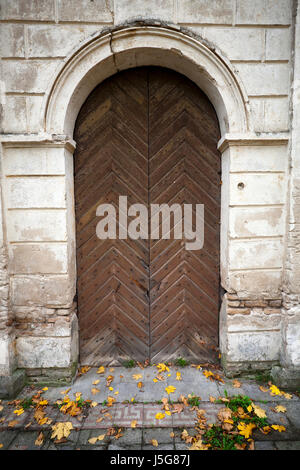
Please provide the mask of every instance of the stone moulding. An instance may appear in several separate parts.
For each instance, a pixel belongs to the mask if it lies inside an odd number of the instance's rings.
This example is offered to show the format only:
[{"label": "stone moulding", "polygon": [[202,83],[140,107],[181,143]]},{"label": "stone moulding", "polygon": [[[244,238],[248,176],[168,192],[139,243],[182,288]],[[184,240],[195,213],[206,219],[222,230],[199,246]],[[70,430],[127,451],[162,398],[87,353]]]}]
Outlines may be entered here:
[{"label": "stone moulding", "polygon": [[72,137],[74,125],[79,109],[93,88],[108,77],[121,70],[134,67],[150,65],[162,66],[173,69],[185,75],[193,81],[207,94],[215,108],[218,116],[222,135],[226,132],[243,133],[251,130],[248,98],[243,85],[232,65],[227,58],[214,48],[210,48],[207,42],[190,36],[180,31],[165,27],[151,26],[133,26],[94,35],[81,44],[80,48],[75,51],[66,58],[57,73],[45,96],[43,110],[44,132],[48,133],[65,134]]}]

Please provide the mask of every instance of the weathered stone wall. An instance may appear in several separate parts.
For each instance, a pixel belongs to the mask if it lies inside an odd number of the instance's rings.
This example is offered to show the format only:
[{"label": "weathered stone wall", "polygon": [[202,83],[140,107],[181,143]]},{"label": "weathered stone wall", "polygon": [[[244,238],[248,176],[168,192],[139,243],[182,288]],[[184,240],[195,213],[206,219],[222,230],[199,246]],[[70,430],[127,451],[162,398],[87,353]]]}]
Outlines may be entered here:
[{"label": "weathered stone wall", "polygon": [[[1,131],[3,135],[2,178],[4,229],[3,260],[2,277],[0,314],[14,319],[11,326],[0,327],[1,338],[7,335],[14,346],[17,367],[26,368],[31,376],[47,375],[47,370],[57,367],[61,370],[71,368],[77,357],[77,323],[74,302],[76,287],[74,281],[75,273],[74,208],[72,184],[72,151],[65,142],[56,140],[46,143],[44,136],[45,96],[67,57],[79,50],[88,38],[121,25],[129,25],[136,21],[145,21],[154,25],[171,24],[173,29],[195,35],[225,60],[229,60],[244,89],[250,111],[250,127],[247,135],[223,136],[221,144],[223,181],[222,194],[222,284],[227,293],[224,297],[220,323],[220,341],[226,369],[235,371],[247,367],[262,368],[282,362],[294,368],[299,367],[299,300],[300,296],[299,255],[299,157],[299,132],[299,118],[295,111],[299,98],[292,86],[295,77],[299,86],[299,54],[295,54],[294,36],[297,1],[288,0],[129,0],[1,0],[1,98],[2,110]],[[288,143],[293,118],[293,143]]]}]

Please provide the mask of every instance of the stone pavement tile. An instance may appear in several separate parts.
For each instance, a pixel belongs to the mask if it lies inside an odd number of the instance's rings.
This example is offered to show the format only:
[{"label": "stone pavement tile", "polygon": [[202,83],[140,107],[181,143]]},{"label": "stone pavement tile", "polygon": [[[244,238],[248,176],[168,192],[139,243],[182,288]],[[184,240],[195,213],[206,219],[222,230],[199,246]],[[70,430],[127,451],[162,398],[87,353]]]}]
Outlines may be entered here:
[{"label": "stone pavement tile", "polygon": [[178,428],[173,428],[175,445],[177,443],[183,443],[185,442],[181,439],[181,435],[184,429],[185,430],[186,430],[190,436],[194,436],[197,435],[198,431],[193,427],[189,427],[188,426],[184,427]]},{"label": "stone pavement tile", "polygon": [[[280,402],[282,401],[287,403],[290,402],[299,402],[299,398],[294,395],[293,394],[290,400],[283,395],[272,395],[268,392],[263,392],[259,389],[260,385],[254,381],[239,379],[241,386],[240,388],[233,388],[233,381],[226,380],[224,384],[219,384],[219,390],[221,395],[224,396],[224,390],[225,388],[229,396],[238,395],[245,395],[254,400],[258,400]],[[264,385],[264,388],[268,388],[268,385]]]},{"label": "stone pavement tile", "polygon": [[300,434],[300,403],[286,403],[285,401],[284,406],[285,406],[287,410],[286,414],[289,420],[292,424],[299,432]]},{"label": "stone pavement tile", "polygon": [[190,394],[200,397],[202,401],[207,401],[211,395],[217,399],[219,395],[219,391],[217,383],[208,379],[204,377],[204,381],[202,380],[196,380],[192,382],[188,381],[177,381],[174,385],[176,388],[176,392],[172,396],[173,401],[175,398],[179,399],[180,395],[188,396]]},{"label": "stone pavement tile", "polygon": [[173,428],[171,427],[169,428],[154,428],[156,429],[151,428],[143,429],[143,445],[151,445],[150,443],[153,439],[157,440],[157,441],[159,445],[164,444],[172,444],[174,441],[174,436],[171,437],[171,433],[173,433]]},{"label": "stone pavement tile", "polygon": [[4,431],[0,431],[0,445],[1,443],[3,447],[2,448],[3,450],[7,450],[9,446],[17,436],[19,432],[18,430],[2,430]]},{"label": "stone pavement tile", "polygon": [[[113,392],[109,392],[109,394],[115,398],[116,398],[117,402],[131,401],[133,397],[137,402],[141,402],[145,401],[145,387],[139,388],[138,387],[138,382],[134,381],[130,382],[122,382],[115,386]],[[114,391],[119,391],[118,395],[114,395]]]},{"label": "stone pavement tile", "polygon": [[197,418],[197,411],[193,410],[190,409],[192,408],[184,408],[182,412],[180,413],[174,413],[172,414],[173,418],[173,426],[175,427],[179,427],[194,426],[196,422]]},{"label": "stone pavement tile", "polygon": [[149,451],[169,450],[173,450],[175,449],[173,441],[168,444],[163,444],[156,446],[150,445],[152,444],[147,444],[143,446],[142,445],[142,450]]},{"label": "stone pavement tile", "polygon": [[33,408],[30,409],[29,414],[25,423],[23,425],[28,426],[27,429],[32,431],[34,430],[38,430],[49,429],[58,419],[59,413],[59,409],[56,407],[50,406],[46,406],[45,408],[44,406],[45,417],[49,417],[52,421],[50,424],[46,423],[42,425],[38,423],[34,417],[35,409]]},{"label": "stone pavement tile", "polygon": [[271,441],[255,441],[254,446],[255,450],[276,450],[275,443]]},{"label": "stone pavement tile", "polygon": [[[106,435],[107,430],[105,429],[81,429],[78,433],[78,437],[76,442],[75,449],[84,450],[95,450],[108,448],[107,447],[110,441],[110,437]],[[99,435],[103,435],[104,433],[105,435],[104,439],[100,441],[101,440],[98,441],[94,444],[89,443],[88,440],[94,437],[98,437]]]},{"label": "stone pavement tile", "polygon": [[141,450],[141,445],[133,445],[129,447],[131,448],[127,448],[120,445],[111,443],[110,445],[109,443],[107,450],[110,451],[115,451],[122,450],[120,451],[129,450]]},{"label": "stone pavement tile", "polygon": [[163,413],[164,415],[164,412],[161,405],[144,404],[144,410],[143,427],[172,427],[173,423],[172,414],[171,416],[167,415],[162,419],[156,419],[155,417],[157,413]]},{"label": "stone pavement tile", "polygon": [[121,437],[116,440],[113,436],[111,437],[110,442],[112,444],[117,445],[123,447],[132,448],[132,446],[140,446],[141,449],[142,441],[142,429],[140,428],[138,429],[134,428],[124,428],[126,429],[122,429],[122,433]]},{"label": "stone pavement tile", "polygon": [[48,442],[48,438],[49,432],[47,431],[43,433],[44,435],[44,441],[42,445],[38,447],[35,443],[35,442],[39,434],[39,431],[20,431],[16,437],[12,442],[8,449],[11,450],[44,450],[47,448]]},{"label": "stone pavement tile", "polygon": [[[107,428],[112,426],[115,412],[114,406],[110,407],[104,407],[100,405],[95,406],[97,407],[89,408],[87,416],[83,423],[83,429],[96,429]],[[96,421],[101,418],[103,418],[100,423]]]},{"label": "stone pavement tile", "polygon": [[75,416],[76,417],[71,416],[68,414],[66,414],[59,412],[54,423],[52,423],[52,425],[55,423],[60,422],[71,422],[73,426],[74,429],[81,429],[85,420],[85,417],[81,415]]},{"label": "stone pavement tile", "polygon": [[[151,382],[145,382],[144,392],[143,392],[142,396],[142,400],[145,402],[149,402],[154,403],[158,401],[162,401],[160,400],[165,397],[167,398],[168,394],[165,389],[168,385],[168,381],[167,380],[165,381],[161,381],[154,383],[153,380],[151,384]],[[170,398],[173,400],[177,399],[177,392],[170,394]],[[177,384],[173,383],[171,384],[177,387]]]},{"label": "stone pavement tile", "polygon": [[182,441],[183,442],[176,442],[175,440],[175,450],[189,450],[189,449],[191,446],[191,444],[187,444]]},{"label": "stone pavement tile", "polygon": [[[115,376],[114,384],[118,380],[119,383],[133,383],[137,384],[139,381],[144,382],[145,382],[145,373],[146,369],[142,369],[138,367],[129,368],[125,368],[123,367],[121,368],[115,368],[115,372],[111,374]],[[140,376],[142,376],[137,379],[133,378],[133,375]],[[119,376],[121,375],[122,377]]]},{"label": "stone pavement tile", "polygon": [[25,424],[26,424],[31,413],[30,414],[30,409],[25,410],[22,414],[18,416],[18,415],[13,412],[17,408],[14,406],[10,406],[6,408],[5,414],[0,417],[5,417],[4,421],[0,423],[0,430],[3,429],[8,429],[10,428],[9,423],[11,422],[15,422],[14,426],[13,424],[13,429],[19,429],[24,428]]},{"label": "stone pavement tile", "polygon": [[136,421],[136,426],[140,428],[143,424],[143,411],[144,405],[138,403],[133,405],[131,404],[118,404],[114,406],[115,414],[114,412],[113,424],[122,427],[131,427],[132,421]]},{"label": "stone pavement tile", "polygon": [[300,441],[275,441],[275,445],[278,450],[300,450]]}]

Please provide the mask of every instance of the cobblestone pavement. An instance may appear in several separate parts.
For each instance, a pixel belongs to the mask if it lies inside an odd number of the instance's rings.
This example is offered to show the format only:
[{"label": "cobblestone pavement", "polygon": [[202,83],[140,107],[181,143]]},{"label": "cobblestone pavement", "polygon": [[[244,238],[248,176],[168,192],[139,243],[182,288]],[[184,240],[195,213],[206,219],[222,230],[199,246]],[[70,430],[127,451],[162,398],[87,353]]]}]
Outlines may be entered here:
[{"label": "cobblestone pavement", "polygon": [[[77,378],[71,386],[57,387],[40,387],[27,386],[15,400],[23,400],[33,396],[42,389],[39,400],[46,401],[42,409],[47,419],[39,422],[35,419],[36,406],[23,407],[24,411],[19,415],[15,412],[20,406],[19,402],[4,400],[0,401],[0,450],[181,450],[187,450],[192,446],[181,439],[181,433],[185,428],[190,436],[194,435],[198,409],[203,409],[208,423],[217,423],[219,410],[224,407],[224,403],[215,403],[210,400],[226,396],[245,395],[266,412],[270,424],[284,426],[285,431],[281,432],[274,430],[267,435],[258,430],[253,431],[254,450],[300,450],[300,399],[298,394],[291,392],[285,395],[271,395],[268,384],[263,386],[253,380],[239,379],[238,384],[232,380],[223,377],[224,383],[205,376],[202,369],[197,369],[189,366],[180,368],[173,367],[161,374],[165,380],[153,382],[159,370],[152,366],[144,369],[119,367],[107,368],[103,374],[97,374],[97,368],[92,368]],[[173,411],[162,419],[156,419],[157,413],[163,412],[161,400],[168,397],[166,389],[169,385],[177,388],[168,396],[172,403],[178,403],[182,396],[199,397],[198,406],[187,406],[179,413]],[[64,398],[67,394],[71,401],[80,395],[83,401],[90,400],[77,417],[62,413],[55,402]],[[59,441],[51,439],[52,427],[56,422],[71,422],[73,427],[68,437]],[[283,405],[285,412],[277,412],[275,406]],[[93,444],[89,441],[98,436],[102,437]],[[111,383],[107,384],[106,380],[109,375],[113,376]],[[109,406],[109,396],[116,400]],[[41,445],[36,444],[39,435],[42,439]],[[179,371],[181,380],[176,379]],[[158,445],[152,445],[156,440]]]}]

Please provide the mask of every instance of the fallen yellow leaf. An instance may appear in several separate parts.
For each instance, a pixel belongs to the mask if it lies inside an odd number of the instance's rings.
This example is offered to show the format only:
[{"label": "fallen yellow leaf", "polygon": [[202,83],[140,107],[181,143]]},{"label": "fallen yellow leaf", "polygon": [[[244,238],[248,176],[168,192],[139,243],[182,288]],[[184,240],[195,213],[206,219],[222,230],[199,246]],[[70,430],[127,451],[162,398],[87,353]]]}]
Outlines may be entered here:
[{"label": "fallen yellow leaf", "polygon": [[157,447],[158,445],[158,441],[156,439],[152,439],[150,442],[153,446]]},{"label": "fallen yellow leaf", "polygon": [[51,439],[57,438],[58,441],[64,437],[67,438],[69,435],[72,429],[74,429],[72,423],[70,422],[59,422],[52,426],[52,431]]},{"label": "fallen yellow leaf", "polygon": [[280,432],[286,431],[286,428],[284,426],[280,425],[271,425],[271,427],[275,430],[279,431]]},{"label": "fallen yellow leaf", "polygon": [[285,407],[281,405],[277,405],[275,408],[275,411],[278,413],[283,412],[281,413],[285,413],[287,411]]}]

